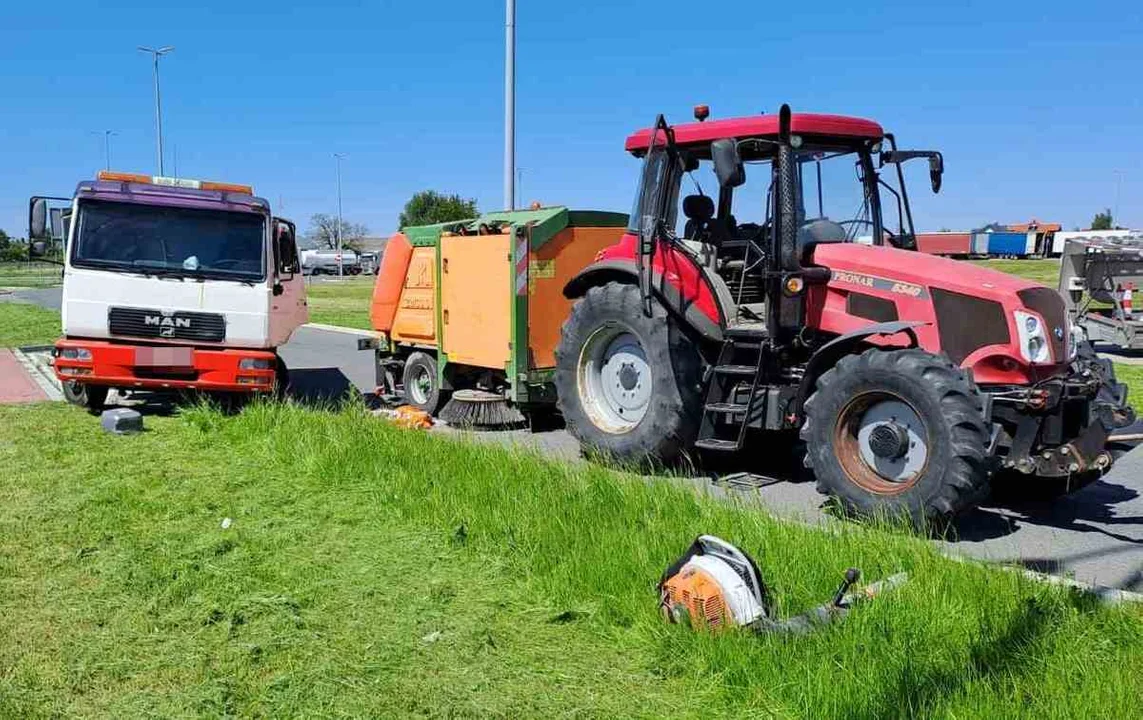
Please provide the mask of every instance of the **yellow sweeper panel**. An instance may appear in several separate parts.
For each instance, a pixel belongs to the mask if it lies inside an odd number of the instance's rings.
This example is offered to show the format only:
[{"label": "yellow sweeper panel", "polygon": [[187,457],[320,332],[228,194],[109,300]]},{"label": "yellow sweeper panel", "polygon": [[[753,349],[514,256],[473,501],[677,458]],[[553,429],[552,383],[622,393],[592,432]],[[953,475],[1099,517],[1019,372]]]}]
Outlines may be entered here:
[{"label": "yellow sweeper panel", "polygon": [[513,297],[510,252],[510,234],[466,236],[441,236],[441,290],[443,351],[447,353],[449,362],[502,370],[506,369],[510,356],[511,301]]},{"label": "yellow sweeper panel", "polygon": [[435,322],[435,247],[416,247],[412,253],[391,332],[391,337],[397,341],[425,345],[436,345]]}]

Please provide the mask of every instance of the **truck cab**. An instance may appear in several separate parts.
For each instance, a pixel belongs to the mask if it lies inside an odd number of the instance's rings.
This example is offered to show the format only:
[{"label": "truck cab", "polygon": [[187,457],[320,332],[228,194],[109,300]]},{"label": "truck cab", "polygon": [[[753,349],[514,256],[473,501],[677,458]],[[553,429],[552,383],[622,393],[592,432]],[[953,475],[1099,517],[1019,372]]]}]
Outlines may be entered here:
[{"label": "truck cab", "polygon": [[193,390],[246,393],[269,392],[284,381],[285,367],[276,351],[309,316],[292,222],[272,216],[269,204],[245,185],[102,171],[95,180],[79,182],[72,199],[33,197],[29,209],[29,234],[34,252],[46,252],[56,235],[63,257],[62,337],[53,349],[55,371],[70,402],[94,408],[102,405],[109,390]]}]

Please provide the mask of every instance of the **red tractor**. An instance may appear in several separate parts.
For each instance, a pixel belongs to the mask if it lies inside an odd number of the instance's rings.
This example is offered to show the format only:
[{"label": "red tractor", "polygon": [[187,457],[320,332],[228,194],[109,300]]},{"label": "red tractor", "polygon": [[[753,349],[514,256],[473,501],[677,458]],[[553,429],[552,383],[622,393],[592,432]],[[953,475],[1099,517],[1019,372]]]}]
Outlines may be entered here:
[{"label": "red tractor", "polygon": [[[700,105],[696,122],[670,127],[660,115],[654,127],[628,136],[625,149],[644,160],[642,180],[627,233],[566,286],[565,295],[578,299],[562,331],[555,385],[567,427],[585,448],[627,463],[669,463],[697,450],[742,451],[752,429],[752,452],[785,453],[804,441],[806,463],[821,490],[857,515],[903,515],[921,522],[944,519],[984,498],[998,473],[1070,491],[1110,468],[1109,433],[1135,420],[1110,363],[1097,359],[1070,326],[1062,298],[1053,290],[1006,274],[918,252],[902,165],[911,159],[927,159],[932,190],[939,192],[944,167],[940,152],[898,150],[893,136],[868,119],[791,112],[711,121]],[[703,194],[703,173],[718,193]],[[748,178],[757,181],[750,193],[741,192]],[[678,200],[684,184],[695,191]]]}]

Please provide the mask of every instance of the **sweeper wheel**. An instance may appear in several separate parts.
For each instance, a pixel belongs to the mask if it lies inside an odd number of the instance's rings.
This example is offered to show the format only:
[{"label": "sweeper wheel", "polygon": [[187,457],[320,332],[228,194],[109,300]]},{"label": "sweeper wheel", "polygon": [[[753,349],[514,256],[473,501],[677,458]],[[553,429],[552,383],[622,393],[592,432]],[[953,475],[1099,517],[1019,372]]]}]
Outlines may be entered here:
[{"label": "sweeper wheel", "polygon": [[426,353],[418,351],[410,354],[404,366],[402,377],[405,403],[434,416],[448,396],[440,387],[437,362],[434,357]]}]

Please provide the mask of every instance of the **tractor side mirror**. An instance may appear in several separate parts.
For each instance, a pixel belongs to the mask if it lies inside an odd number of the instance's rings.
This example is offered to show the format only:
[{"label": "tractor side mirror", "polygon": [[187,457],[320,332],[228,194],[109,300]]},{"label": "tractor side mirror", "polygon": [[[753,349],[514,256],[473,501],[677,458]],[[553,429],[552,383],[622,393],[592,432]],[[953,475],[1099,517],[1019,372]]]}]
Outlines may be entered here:
[{"label": "tractor side mirror", "polygon": [[936,153],[929,157],[929,170],[932,192],[935,194],[939,193],[942,186],[942,181],[944,169],[943,161],[943,157],[940,153]]},{"label": "tractor side mirror", "polygon": [[722,188],[731,188],[741,186],[745,181],[745,173],[744,166],[738,151],[737,143],[733,138],[714,141],[711,145],[711,154],[716,176]]}]

